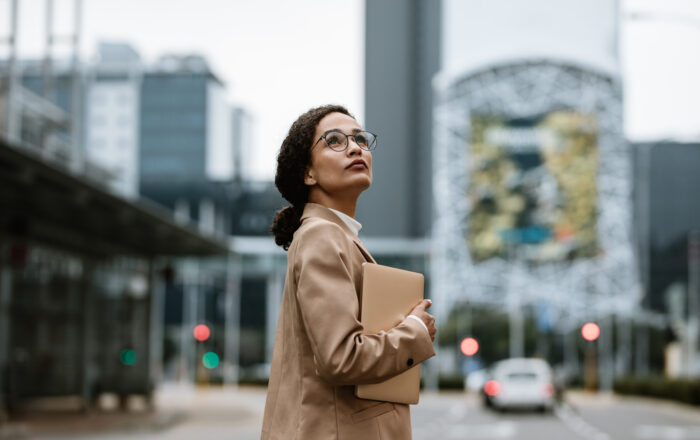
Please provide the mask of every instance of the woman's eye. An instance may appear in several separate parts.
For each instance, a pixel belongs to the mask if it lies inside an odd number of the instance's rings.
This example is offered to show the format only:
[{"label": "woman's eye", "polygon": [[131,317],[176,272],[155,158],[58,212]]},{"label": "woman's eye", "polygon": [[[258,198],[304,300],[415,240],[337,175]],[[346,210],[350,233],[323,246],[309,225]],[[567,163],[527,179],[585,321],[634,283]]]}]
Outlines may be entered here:
[{"label": "woman's eye", "polygon": [[360,145],[367,145],[367,139],[365,136],[361,135],[357,135],[356,137],[355,135],[355,141]]},{"label": "woman's eye", "polygon": [[336,145],[340,144],[340,140],[339,136],[335,135],[331,135],[333,136],[327,136],[326,138],[326,142],[330,145]]}]

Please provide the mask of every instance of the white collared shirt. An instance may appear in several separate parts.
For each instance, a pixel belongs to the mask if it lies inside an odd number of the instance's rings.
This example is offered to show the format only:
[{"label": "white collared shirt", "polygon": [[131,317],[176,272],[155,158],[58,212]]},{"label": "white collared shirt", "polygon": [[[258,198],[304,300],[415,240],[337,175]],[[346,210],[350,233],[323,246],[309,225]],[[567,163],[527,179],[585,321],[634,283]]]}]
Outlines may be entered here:
[{"label": "white collared shirt", "polygon": [[362,227],[362,226],[358,221],[344,213],[334,209],[327,208],[336,214],[348,227],[353,233],[357,236]]},{"label": "white collared shirt", "polygon": [[[351,217],[337,210],[331,208],[327,208],[338,216],[348,227],[353,233],[357,236],[362,226],[358,221]],[[429,332],[427,326],[422,319],[415,315],[410,314],[407,318],[411,318],[417,321]]]}]

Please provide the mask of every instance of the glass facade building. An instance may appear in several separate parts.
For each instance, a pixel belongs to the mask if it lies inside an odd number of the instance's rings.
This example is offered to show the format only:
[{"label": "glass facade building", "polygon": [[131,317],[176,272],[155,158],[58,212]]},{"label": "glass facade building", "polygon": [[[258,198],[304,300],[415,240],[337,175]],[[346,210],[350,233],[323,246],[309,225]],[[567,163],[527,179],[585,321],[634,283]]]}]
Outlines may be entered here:
[{"label": "glass facade building", "polygon": [[208,72],[196,73],[154,72],[144,75],[141,98],[140,157],[140,175],[142,184],[150,180],[189,179],[195,180],[205,178],[207,130],[207,87],[210,81],[218,81]]},{"label": "glass facade building", "polygon": [[640,259],[639,263],[645,293],[644,304],[647,308],[668,314],[674,284],[681,284],[689,294],[700,298],[700,292],[692,292],[689,273],[690,237],[693,231],[700,231],[700,206],[697,202],[697,188],[700,188],[700,176],[697,172],[700,167],[700,144],[692,143],[659,142],[638,144],[634,144],[635,198],[635,226]]}]

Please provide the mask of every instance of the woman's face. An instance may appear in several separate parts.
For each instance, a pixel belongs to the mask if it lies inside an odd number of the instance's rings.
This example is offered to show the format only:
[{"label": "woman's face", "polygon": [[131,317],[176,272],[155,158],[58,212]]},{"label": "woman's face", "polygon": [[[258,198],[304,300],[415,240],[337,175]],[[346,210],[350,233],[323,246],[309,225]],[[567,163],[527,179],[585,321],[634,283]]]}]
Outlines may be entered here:
[{"label": "woman's face", "polygon": [[347,115],[333,112],[327,115],[318,123],[314,136],[314,144],[311,154],[311,162],[305,177],[305,184],[309,186],[320,190],[331,196],[345,194],[349,191],[360,193],[371,186],[372,180],[372,157],[371,152],[360,148],[352,137],[348,137],[348,145],[344,152],[336,151],[328,147],[324,140],[319,140],[324,134],[330,131],[339,131],[347,135],[351,135],[362,128],[355,119]]}]

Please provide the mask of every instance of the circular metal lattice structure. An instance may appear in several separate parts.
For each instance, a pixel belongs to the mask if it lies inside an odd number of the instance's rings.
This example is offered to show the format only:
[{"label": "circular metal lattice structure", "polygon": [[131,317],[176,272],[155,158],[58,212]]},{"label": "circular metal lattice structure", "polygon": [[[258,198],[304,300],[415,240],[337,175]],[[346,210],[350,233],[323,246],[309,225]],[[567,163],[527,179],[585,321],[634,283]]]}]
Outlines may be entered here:
[{"label": "circular metal lattice structure", "polygon": [[[433,224],[432,287],[438,315],[445,316],[454,304],[462,301],[499,307],[511,306],[514,297],[519,306],[549,304],[559,325],[576,325],[575,319],[610,313],[630,314],[640,302],[631,231],[631,168],[629,147],[622,134],[622,92],[618,77],[571,63],[548,60],[531,60],[497,65],[469,73],[436,87],[434,142],[434,186],[435,216]],[[483,134],[483,121],[496,121],[503,126],[503,121],[544,120],[556,113],[555,117],[576,118],[594,125],[594,144],[589,163],[596,163],[587,182],[584,174],[577,174],[579,184],[569,184],[571,192],[583,185],[591,188],[591,223],[588,228],[589,244],[580,254],[534,262],[522,255],[543,250],[530,245],[521,247],[521,251],[503,250],[503,236],[490,235],[493,253],[479,255],[470,244],[480,241],[474,216],[480,213],[479,174],[476,139]],[[571,180],[573,167],[550,180],[560,185]]]}]

